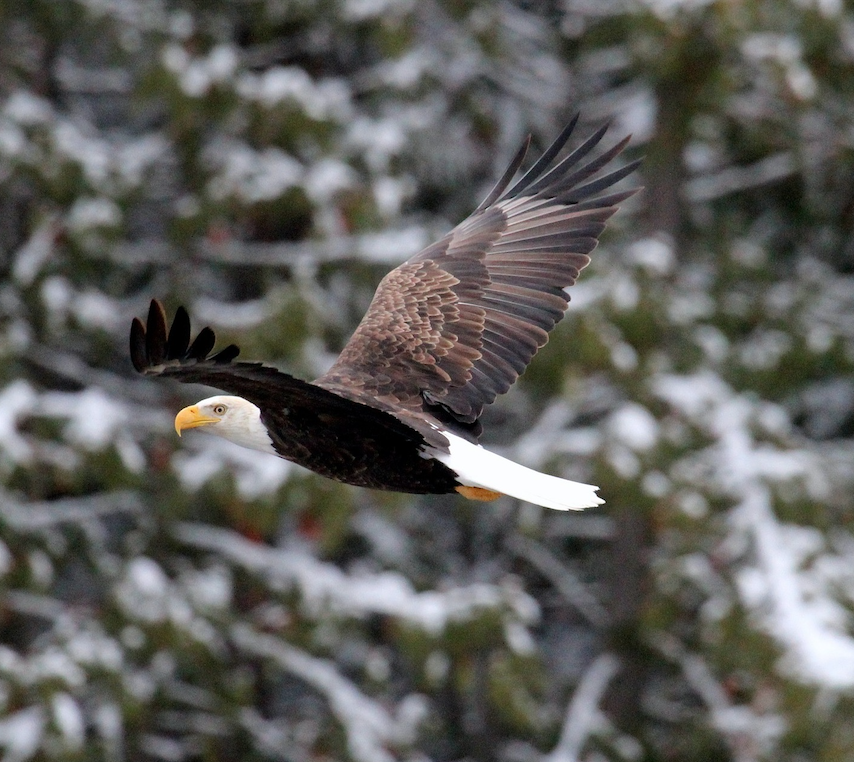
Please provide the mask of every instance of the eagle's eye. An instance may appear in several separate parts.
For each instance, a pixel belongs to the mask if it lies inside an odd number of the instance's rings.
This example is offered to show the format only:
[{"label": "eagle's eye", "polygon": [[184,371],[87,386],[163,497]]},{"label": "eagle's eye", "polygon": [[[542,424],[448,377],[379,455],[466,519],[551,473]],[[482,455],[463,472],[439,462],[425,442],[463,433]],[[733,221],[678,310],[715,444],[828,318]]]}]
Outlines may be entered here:
[{"label": "eagle's eye", "polygon": [[216,404],[212,409],[215,414],[221,416],[225,414],[227,410],[227,406],[223,404]]}]

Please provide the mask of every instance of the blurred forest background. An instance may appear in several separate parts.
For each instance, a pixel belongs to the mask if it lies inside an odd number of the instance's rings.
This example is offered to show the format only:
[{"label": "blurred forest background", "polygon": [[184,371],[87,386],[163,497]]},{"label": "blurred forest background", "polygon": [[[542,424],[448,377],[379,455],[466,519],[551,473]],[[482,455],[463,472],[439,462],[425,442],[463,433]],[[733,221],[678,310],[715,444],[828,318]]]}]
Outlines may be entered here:
[{"label": "blurred forest background", "polygon": [[[854,51],[854,10],[837,0],[7,0],[0,8],[0,744],[3,760],[377,762],[828,761],[854,759]],[[171,418],[206,391],[134,377],[127,354],[128,324],[155,296],[241,345],[246,359],[263,359],[304,378],[325,370],[356,324],[382,274],[471,212],[529,131],[539,152],[578,109],[582,135],[613,119],[606,145],[633,132],[628,158],[646,155],[636,181],[646,187],[616,216],[572,296],[569,315],[519,384],[488,413],[486,444],[528,465],[600,485],[605,507],[569,516],[504,499],[493,504],[377,493],[345,487],[200,434],[176,439]]]}]

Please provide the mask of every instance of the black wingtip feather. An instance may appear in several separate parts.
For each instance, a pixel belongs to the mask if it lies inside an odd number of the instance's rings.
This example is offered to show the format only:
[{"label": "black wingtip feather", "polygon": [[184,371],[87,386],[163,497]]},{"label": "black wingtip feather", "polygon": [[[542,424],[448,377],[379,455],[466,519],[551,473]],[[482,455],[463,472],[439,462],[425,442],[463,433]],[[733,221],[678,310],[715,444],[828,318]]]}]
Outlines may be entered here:
[{"label": "black wingtip feather", "polygon": [[132,321],[129,339],[130,356],[134,368],[141,373],[153,373],[169,372],[173,366],[192,366],[207,361],[222,365],[230,364],[239,354],[239,348],[233,344],[226,347],[212,357],[208,357],[214,347],[216,339],[214,331],[208,327],[203,328],[190,344],[191,328],[189,315],[184,307],[179,307],[176,312],[171,327],[168,326],[165,310],[159,300],[151,300],[146,324],[136,316]]},{"label": "black wingtip feather", "polygon": [[205,360],[215,344],[215,334],[213,330],[208,327],[204,327],[199,333],[189,348],[185,358],[201,361]]},{"label": "black wingtip feather", "polygon": [[239,355],[240,351],[239,346],[232,344],[226,347],[214,356],[209,359],[218,364],[227,364],[231,362]]},{"label": "black wingtip feather", "polygon": [[136,371],[142,373],[146,368],[148,364],[148,359],[146,348],[146,332],[145,327],[139,318],[134,317],[131,326],[129,341],[129,346],[131,361]]},{"label": "black wingtip feather", "polygon": [[157,300],[151,300],[146,329],[146,340],[145,344],[147,357],[147,362],[150,367],[162,364],[166,358],[167,330],[166,314],[162,304]]},{"label": "black wingtip feather", "polygon": [[179,306],[175,314],[169,333],[167,341],[167,359],[172,360],[183,358],[186,354],[190,343],[191,329],[189,316],[186,310],[183,306]]}]

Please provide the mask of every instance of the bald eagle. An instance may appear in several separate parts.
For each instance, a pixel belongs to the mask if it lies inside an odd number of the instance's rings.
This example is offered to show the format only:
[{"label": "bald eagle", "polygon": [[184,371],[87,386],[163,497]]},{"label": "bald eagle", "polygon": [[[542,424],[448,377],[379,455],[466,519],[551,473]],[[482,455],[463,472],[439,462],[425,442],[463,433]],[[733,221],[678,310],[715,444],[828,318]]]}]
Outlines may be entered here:
[{"label": "bald eagle", "polygon": [[216,335],[205,326],[192,341],[188,313],[180,306],[169,328],[162,304],[152,300],[146,323],[135,317],[130,331],[130,353],[134,367],[142,374],[213,386],[229,393],[203,400],[180,411],[174,421],[177,432],[196,427],[244,446],[291,460],[329,478],[363,487],[421,494],[460,493],[471,499],[489,500],[505,494],[549,508],[580,509],[602,503],[596,487],[542,474],[488,451],[478,444],[481,412],[500,394],[507,392],[565,313],[569,299],[565,289],[575,283],[608,219],[635,189],[602,193],[636,169],[637,161],[602,175],[601,171],[624,149],[629,137],[584,163],[608,129],[604,125],[564,158],[558,159],[578,120],[577,115],[533,166],[508,190],[524,159],[531,137],[526,140],[497,184],[466,221],[386,275],[360,324],[329,371],[310,383],[259,363],[235,362],[239,349],[232,344],[211,357]]}]

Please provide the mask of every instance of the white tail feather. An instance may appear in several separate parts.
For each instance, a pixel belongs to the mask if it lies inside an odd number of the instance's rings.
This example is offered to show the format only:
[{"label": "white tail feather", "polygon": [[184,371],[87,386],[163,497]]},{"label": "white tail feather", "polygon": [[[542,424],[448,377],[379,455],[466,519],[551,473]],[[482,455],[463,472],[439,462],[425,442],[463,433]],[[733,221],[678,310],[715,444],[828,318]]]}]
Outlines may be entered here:
[{"label": "white tail feather", "polygon": [[579,510],[605,503],[596,493],[598,487],[543,474],[509,460],[453,434],[443,431],[449,442],[449,453],[433,453],[434,457],[453,470],[463,485],[483,488],[495,491],[545,507],[560,510]]}]

